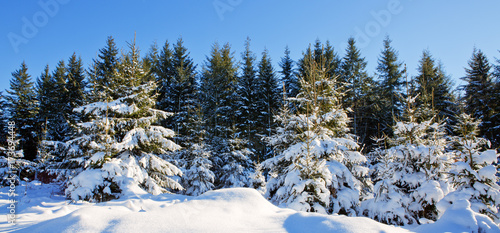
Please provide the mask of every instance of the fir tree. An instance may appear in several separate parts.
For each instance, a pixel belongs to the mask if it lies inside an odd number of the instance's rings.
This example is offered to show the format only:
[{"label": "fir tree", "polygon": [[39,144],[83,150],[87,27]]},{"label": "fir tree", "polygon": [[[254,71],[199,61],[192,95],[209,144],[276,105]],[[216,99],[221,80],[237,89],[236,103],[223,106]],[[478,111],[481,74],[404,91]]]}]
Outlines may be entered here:
[{"label": "fir tree", "polygon": [[299,86],[298,79],[296,76],[294,69],[294,62],[291,58],[290,56],[290,52],[288,46],[286,46],[284,54],[284,57],[281,58],[281,60],[279,64],[281,68],[280,72],[282,75],[281,79],[283,83],[287,96],[288,97],[294,97],[298,94],[299,90]]},{"label": "fir tree", "polygon": [[343,107],[352,109],[351,113],[353,133],[359,137],[358,141],[363,144],[371,144],[371,138],[377,134],[377,123],[374,117],[374,103],[376,101],[374,94],[374,82],[371,77],[368,76],[365,69],[367,64],[365,60],[356,46],[354,38],[349,38],[345,56],[344,56],[341,67],[342,71],[342,75],[340,77],[340,81],[346,85],[346,95],[343,102]]},{"label": "fir tree", "polygon": [[400,100],[400,95],[403,90],[403,86],[404,82],[403,77],[402,63],[398,61],[398,55],[396,50],[391,47],[391,41],[388,36],[384,41],[384,48],[378,61],[377,71],[377,75],[379,79],[379,89],[378,93],[379,105],[379,113],[378,117],[383,133],[390,135],[392,134],[391,127],[395,122],[392,120],[401,117],[402,111],[402,104]]},{"label": "fir tree", "polygon": [[167,120],[167,127],[173,129],[176,134],[176,142],[183,146],[187,146],[186,143],[189,139],[190,135],[186,126],[197,104],[196,75],[196,65],[194,65],[193,61],[189,56],[189,52],[187,52],[187,48],[184,47],[182,39],[178,39],[177,43],[173,47],[173,51],[171,63],[172,75],[168,88],[168,95],[172,106],[167,109],[174,114],[172,117]]},{"label": "fir tree", "polygon": [[429,51],[424,51],[420,60],[418,70],[419,74],[414,79],[417,93],[420,93],[419,101],[417,104],[417,108],[434,110],[428,113],[422,112],[418,113],[423,120],[427,120],[433,117],[435,111],[440,119],[453,118],[454,116],[452,108],[454,101],[454,97],[451,92],[451,83],[449,78],[445,74],[441,64],[436,64]]},{"label": "fir tree", "polygon": [[275,147],[278,156],[264,161],[261,165],[270,172],[270,178],[268,182],[266,195],[274,202],[279,205],[285,205],[295,209],[304,211],[328,213],[356,214],[355,210],[363,196],[364,186],[362,182],[368,170],[359,165],[366,161],[365,157],[355,150],[359,148],[348,131],[347,125],[349,120],[346,112],[341,106],[341,99],[343,94],[337,87],[336,78],[327,76],[324,67],[324,63],[316,64],[313,57],[309,57],[303,64],[308,64],[306,76],[301,78],[301,91],[296,98],[289,99],[297,103],[297,113],[290,115],[285,104],[277,118],[280,125],[277,129],[276,133],[265,140]]},{"label": "fir tree", "polygon": [[66,103],[67,101],[67,110],[65,113],[65,117],[72,125],[79,121],[81,117],[73,112],[73,109],[82,106],[86,103],[85,94],[85,90],[87,84],[85,80],[85,74],[81,58],[77,57],[74,52],[70,58],[69,57],[67,68],[67,80],[66,84],[67,96]]},{"label": "fir tree", "polygon": [[498,220],[498,212],[500,205],[500,186],[498,185],[499,179],[497,175],[497,167],[492,164],[496,164],[498,155],[495,150],[483,150],[491,144],[488,140],[480,137],[478,137],[480,121],[474,119],[468,114],[463,113],[457,117],[458,119],[458,124],[454,126],[456,135],[453,141],[453,147],[455,154],[455,161],[450,171],[450,177],[455,190],[447,195],[440,203],[442,209],[449,207],[450,203],[453,203],[460,199],[466,199],[470,201],[472,210],[479,213],[485,214],[495,220]]},{"label": "fir tree", "polygon": [[92,102],[106,101],[106,98],[110,97],[116,84],[112,83],[113,77],[117,75],[119,62],[118,59],[118,50],[115,43],[113,38],[111,36],[107,38],[106,45],[104,48],[99,50],[100,54],[98,55],[98,59],[94,59],[91,68],[88,73],[89,77],[89,83],[90,89],[89,98],[95,98],[87,101]]},{"label": "fir tree", "polygon": [[64,141],[68,140],[71,134],[71,128],[67,119],[72,109],[70,109],[71,103],[68,98],[69,98],[69,93],[67,88],[67,69],[65,64],[62,59],[58,64],[55,70],[52,75],[53,81],[53,93],[51,101],[52,107],[55,109],[48,119],[47,127],[51,140],[58,141]]},{"label": "fir tree", "polygon": [[189,195],[200,195],[215,188],[214,184],[215,182],[215,175],[212,170],[211,152],[209,147],[204,140],[205,134],[201,105],[198,105],[187,126],[189,134],[194,136],[191,137],[190,146],[180,152],[180,162],[184,163],[185,174],[182,178],[183,186],[186,187],[185,193]]},{"label": "fir tree", "polygon": [[127,54],[123,54],[118,64],[118,72],[109,81],[115,84],[116,88],[104,102],[95,102],[75,109],[75,111],[82,113],[88,121],[79,124],[79,136],[67,142],[67,154],[68,158],[62,165],[70,166],[75,164],[80,167],[78,174],[68,181],[67,196],[74,200],[84,199],[94,201],[104,201],[118,197],[122,193],[134,192],[133,186],[138,186],[153,194],[157,194],[182,189],[181,185],[170,177],[183,175],[181,171],[174,165],[166,161],[169,157],[169,151],[178,150],[179,146],[169,139],[175,135],[173,131],[154,124],[159,120],[166,117],[169,113],[154,109],[156,103],[154,93],[157,85],[146,75],[151,74],[144,68],[134,41],[130,46],[130,50]]},{"label": "fir tree", "polygon": [[157,105],[158,109],[166,111],[173,110],[171,109],[174,105],[172,99],[169,94],[170,86],[170,82],[172,78],[173,74],[172,61],[172,54],[173,52],[168,41],[166,41],[159,54],[158,58],[152,60],[158,63],[154,66],[154,72],[157,79],[158,87],[158,101]]},{"label": "fir tree", "polygon": [[374,198],[366,200],[362,205],[362,213],[366,216],[388,224],[402,225],[419,223],[422,218],[436,220],[439,214],[437,204],[448,191],[447,173],[450,161],[450,156],[446,151],[445,129],[443,121],[436,120],[437,116],[425,121],[418,120],[415,105],[416,97],[409,96],[406,100],[404,119],[396,121],[393,131],[394,135],[386,142],[389,148],[383,151],[380,156],[373,172],[374,182]]},{"label": "fir tree", "polygon": [[[256,107],[257,113],[255,126],[257,129],[257,134],[261,137],[266,136],[270,136],[274,133],[276,126],[273,120],[273,115],[277,114],[280,104],[280,93],[278,87],[278,82],[271,61],[268,55],[267,49],[263,51],[261,60],[258,67],[258,77],[256,87]],[[269,158],[272,153],[271,148],[266,148],[262,141],[263,140],[258,140],[257,147],[262,149],[257,150],[258,158],[257,160]]]},{"label": "fir tree", "polygon": [[242,54],[242,73],[238,78],[238,87],[237,91],[238,95],[238,108],[236,113],[238,117],[238,125],[240,137],[245,139],[248,143],[248,147],[255,149],[258,147],[259,141],[259,137],[255,134],[257,134],[256,118],[259,113],[257,107],[257,102],[259,98],[257,94],[259,88],[256,76],[257,72],[254,64],[256,59],[255,55],[250,49],[250,37],[245,42],[245,50]]},{"label": "fir tree", "polygon": [[495,102],[495,95],[499,94],[494,92],[495,84],[493,80],[491,69],[492,68],[487,58],[481,50],[474,49],[472,56],[468,63],[469,67],[466,70],[466,76],[462,78],[468,83],[462,88],[465,90],[465,94],[463,98],[465,102],[467,112],[471,114],[475,118],[481,120],[482,124],[480,126],[481,135],[498,143],[498,139],[494,135],[495,126],[493,118],[498,118],[498,103]]},{"label": "fir tree", "polygon": [[36,159],[37,147],[37,125],[36,118],[38,111],[38,103],[34,86],[29,74],[27,72],[27,65],[23,62],[20,68],[11,74],[13,77],[10,82],[10,90],[6,90],[8,94],[7,99],[10,105],[10,120],[15,122],[18,127],[19,138],[20,142],[19,147],[23,151],[25,159],[32,161]]},{"label": "fir tree", "polygon": [[237,68],[229,44],[225,44],[221,49],[217,43],[213,47],[211,53],[206,62],[201,79],[201,84],[203,109],[207,127],[207,136],[210,138],[214,137],[229,138],[231,134],[231,128],[235,122],[236,103],[237,73]]}]

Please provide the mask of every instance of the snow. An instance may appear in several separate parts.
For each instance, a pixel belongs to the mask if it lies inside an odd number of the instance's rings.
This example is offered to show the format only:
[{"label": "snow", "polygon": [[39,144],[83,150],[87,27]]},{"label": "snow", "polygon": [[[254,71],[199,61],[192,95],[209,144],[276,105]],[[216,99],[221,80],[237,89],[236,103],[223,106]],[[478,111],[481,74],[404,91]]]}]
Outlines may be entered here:
[{"label": "snow", "polygon": [[[235,188],[210,191],[198,197],[169,194],[153,195],[145,193],[120,198],[120,199],[102,203],[79,202],[70,204],[61,194],[53,194],[58,188],[54,184],[49,185],[32,182],[28,184],[27,196],[19,197],[19,202],[17,208],[17,225],[8,224],[5,217],[0,219],[0,232],[119,232],[123,233],[134,232],[388,232],[411,232],[408,230],[382,224],[368,218],[360,217],[352,217],[300,212],[289,209],[276,207],[266,200],[258,191],[247,188]],[[6,215],[8,201],[8,188],[1,188],[0,193],[0,214]],[[19,186],[18,190],[24,190],[25,186]]]},{"label": "snow", "polygon": [[427,233],[450,232],[469,232],[500,233],[500,228],[490,219],[486,216],[475,212],[471,209],[471,204],[466,199],[461,199],[452,204],[450,208],[448,208],[441,218],[437,220],[434,224],[423,225],[414,229],[417,232]]},{"label": "snow", "polygon": [[478,164],[482,164],[484,163],[489,164],[496,163],[497,161],[497,155],[495,150],[487,150],[483,152],[477,158],[477,162]]},{"label": "snow", "polygon": [[479,177],[480,177],[484,180],[494,180],[496,179],[496,175],[497,171],[495,166],[493,165],[489,165],[480,169],[478,172]]}]

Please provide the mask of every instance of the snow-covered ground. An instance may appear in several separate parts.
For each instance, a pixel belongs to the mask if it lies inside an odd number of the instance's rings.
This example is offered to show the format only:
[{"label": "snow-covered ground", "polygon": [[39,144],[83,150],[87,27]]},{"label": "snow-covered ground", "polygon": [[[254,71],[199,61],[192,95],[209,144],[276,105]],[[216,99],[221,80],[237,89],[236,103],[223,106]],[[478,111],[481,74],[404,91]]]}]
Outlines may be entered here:
[{"label": "snow-covered ground", "polygon": [[[26,185],[17,187],[18,201],[16,208],[17,224],[8,224],[7,219],[7,213],[9,204],[8,187],[0,188],[0,232],[118,232],[123,233],[134,232],[364,232],[409,232],[413,231],[426,233],[447,231],[452,232],[475,231],[469,226],[483,224],[484,218],[472,215],[467,209],[467,203],[459,203],[452,213],[443,216],[443,221],[406,229],[382,224],[368,218],[325,215],[310,213],[298,212],[290,209],[280,208],[270,203],[255,190],[246,188],[236,188],[211,191],[197,197],[179,195],[165,194],[155,196],[136,189],[117,200],[98,204],[83,202],[69,204],[57,186],[30,182],[26,190]],[[500,232],[500,229],[493,228],[491,232]]]}]

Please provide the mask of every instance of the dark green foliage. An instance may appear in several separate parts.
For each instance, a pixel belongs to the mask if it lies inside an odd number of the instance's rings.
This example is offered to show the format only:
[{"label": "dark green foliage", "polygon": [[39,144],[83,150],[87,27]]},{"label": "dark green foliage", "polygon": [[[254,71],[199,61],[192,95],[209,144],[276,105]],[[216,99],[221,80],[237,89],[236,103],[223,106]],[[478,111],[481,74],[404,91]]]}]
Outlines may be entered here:
[{"label": "dark green foliage", "polygon": [[99,50],[100,54],[98,55],[98,59],[93,59],[93,64],[89,71],[89,81],[90,91],[88,101],[91,102],[105,101],[109,98],[116,98],[116,96],[112,96],[115,92],[113,91],[116,85],[113,81],[113,77],[117,75],[119,61],[117,56],[118,54],[118,50],[115,43],[113,38],[111,36],[107,38],[106,45],[104,48]]},{"label": "dark green foliage", "polygon": [[69,57],[67,68],[67,79],[66,83],[67,97],[66,101],[67,105],[67,110],[65,113],[65,118],[72,124],[74,124],[80,120],[81,116],[72,111],[73,109],[81,106],[86,103],[85,94],[85,89],[87,84],[85,78],[85,72],[83,67],[82,60],[79,56],[78,58],[74,52],[70,58]]},{"label": "dark green foliage", "polygon": [[244,138],[248,144],[248,147],[256,149],[257,144],[259,144],[259,138],[257,134],[256,118],[259,114],[258,109],[258,103],[259,97],[257,94],[259,88],[257,78],[257,72],[254,64],[256,59],[255,55],[250,49],[250,37],[245,42],[245,50],[242,54],[242,73],[238,78],[238,86],[237,90],[238,98],[238,105],[236,110],[238,131],[240,138]]},{"label": "dark green foliage", "polygon": [[348,115],[352,118],[352,132],[359,137],[357,141],[361,144],[368,144],[368,149],[373,143],[370,139],[378,133],[378,122],[376,122],[374,111],[374,104],[377,100],[375,95],[375,83],[372,78],[367,75],[366,68],[367,63],[356,46],[354,38],[349,38],[345,56],[344,56],[341,67],[342,71],[340,78],[341,83],[344,83],[346,90],[345,96],[343,100],[343,108],[351,108],[352,112]]},{"label": "dark green foliage", "polygon": [[66,141],[71,134],[71,129],[67,120],[67,118],[72,109],[69,104],[69,93],[67,89],[67,70],[64,61],[61,60],[58,64],[55,70],[52,75],[53,81],[53,94],[50,99],[51,105],[53,111],[49,116],[47,120],[47,124],[48,132],[50,140],[57,141]]},{"label": "dark green foliage", "polygon": [[171,105],[167,110],[168,111],[174,113],[173,117],[167,120],[167,127],[172,129],[177,133],[176,142],[183,146],[187,146],[186,142],[191,141],[189,131],[186,125],[194,114],[194,110],[198,102],[197,95],[196,78],[195,80],[196,72],[196,68],[185,47],[184,47],[182,39],[179,39],[173,48],[172,63],[172,75],[168,88],[168,94]]},{"label": "dark green foliage", "polygon": [[204,67],[201,79],[201,84],[203,111],[206,121],[207,137],[218,137],[227,138],[231,135],[230,130],[235,124],[236,101],[237,75],[237,67],[234,61],[233,54],[228,43],[221,47],[216,43],[213,47],[210,56],[208,57]]},{"label": "dark green foliage", "polygon": [[279,64],[281,68],[280,72],[282,75],[281,79],[283,83],[287,97],[294,97],[298,94],[300,86],[298,79],[294,70],[294,62],[291,58],[290,56],[290,52],[288,46],[287,46],[284,51],[285,56],[281,58],[281,60]]},{"label": "dark green foliage", "polygon": [[258,67],[258,75],[256,91],[257,116],[256,120],[257,120],[255,127],[257,128],[257,132],[259,139],[256,144],[256,146],[258,156],[257,161],[268,158],[272,153],[272,149],[265,146],[265,143],[261,139],[261,137],[270,136],[275,133],[276,124],[273,119],[274,115],[278,114],[280,106],[280,98],[281,100],[280,89],[278,83],[270,57],[268,57],[268,53],[266,49],[262,54],[262,58]]},{"label": "dark green foliage", "polygon": [[452,110],[454,103],[454,97],[451,91],[451,82],[449,77],[445,74],[441,64],[436,64],[429,51],[424,51],[420,60],[418,70],[419,74],[413,79],[416,86],[416,91],[421,95],[418,99],[417,106],[418,109],[430,109],[433,111],[427,112],[421,111],[418,117],[424,120],[428,120],[437,112],[439,118],[444,119],[448,118],[453,120],[454,116]]},{"label": "dark green foliage", "polygon": [[156,63],[153,67],[152,71],[155,75],[157,80],[158,86],[157,92],[158,94],[158,101],[157,106],[160,110],[171,111],[174,104],[171,97],[168,92],[169,92],[170,84],[173,75],[172,60],[173,52],[170,47],[170,44],[166,41],[160,53],[157,57],[152,52],[150,60]]},{"label": "dark green foliage", "polygon": [[402,68],[402,63],[398,61],[398,55],[396,50],[390,46],[391,41],[388,36],[384,41],[384,48],[379,58],[377,67],[378,85],[377,93],[378,99],[378,107],[376,112],[381,132],[388,135],[392,135],[392,125],[395,124],[394,119],[399,119],[402,114],[402,109],[401,96],[403,89],[404,82],[403,77],[404,70]]},{"label": "dark green foliage", "polygon": [[324,64],[324,68],[329,77],[338,77],[341,73],[341,63],[342,61],[334,51],[334,49],[328,40],[324,45],[318,38],[314,43],[314,48],[309,47],[303,54],[303,58],[298,61],[298,72],[301,77],[305,77],[308,67],[310,67],[313,60],[317,64]]},{"label": "dark green foliage", "polygon": [[494,128],[499,126],[499,119],[498,88],[498,83],[493,82],[492,67],[484,53],[480,50],[474,49],[472,56],[468,63],[469,67],[465,69],[466,73],[466,77],[461,78],[468,83],[462,88],[465,92],[463,99],[466,105],[466,111],[474,118],[481,120],[482,122],[479,128],[481,136],[491,140],[494,145],[499,145],[498,136],[499,130]]},{"label": "dark green foliage", "polygon": [[19,148],[23,150],[25,159],[33,161],[36,157],[37,149],[37,139],[36,116],[38,112],[38,102],[36,98],[36,93],[31,80],[30,76],[27,72],[27,65],[23,62],[20,68],[11,74],[13,77],[10,82],[10,90],[6,90],[8,94],[7,99],[10,105],[10,120],[15,122],[16,126],[16,132],[18,133],[20,141]]}]

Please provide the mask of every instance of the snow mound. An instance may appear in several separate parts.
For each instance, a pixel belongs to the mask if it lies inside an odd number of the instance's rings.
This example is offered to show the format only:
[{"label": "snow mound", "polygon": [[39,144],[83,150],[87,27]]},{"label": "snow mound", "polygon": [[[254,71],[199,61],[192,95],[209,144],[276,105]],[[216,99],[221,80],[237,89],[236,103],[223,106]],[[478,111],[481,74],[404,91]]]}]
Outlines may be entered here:
[{"label": "snow mound", "polygon": [[434,223],[423,225],[414,229],[417,232],[425,233],[442,232],[455,232],[496,233],[500,233],[500,229],[491,219],[486,216],[482,214],[477,213],[472,210],[470,202],[464,199],[456,200],[446,211],[441,218]]},{"label": "snow mound", "polygon": [[[31,208],[26,208],[18,214],[18,225],[13,225],[0,222],[0,232],[118,232],[123,233],[134,232],[388,232],[409,232],[404,229],[379,223],[371,219],[359,217],[335,216],[301,212],[277,207],[270,203],[256,190],[245,188],[232,188],[207,192],[199,197],[165,194],[155,196],[150,194],[139,195],[134,198],[120,199],[96,204],[84,202],[73,204],[58,200],[51,201],[44,198],[44,205],[36,206],[36,211]],[[29,203],[39,203],[36,196],[47,196],[42,193],[36,193],[30,197]],[[0,195],[6,195],[8,189],[2,188]]]}]

